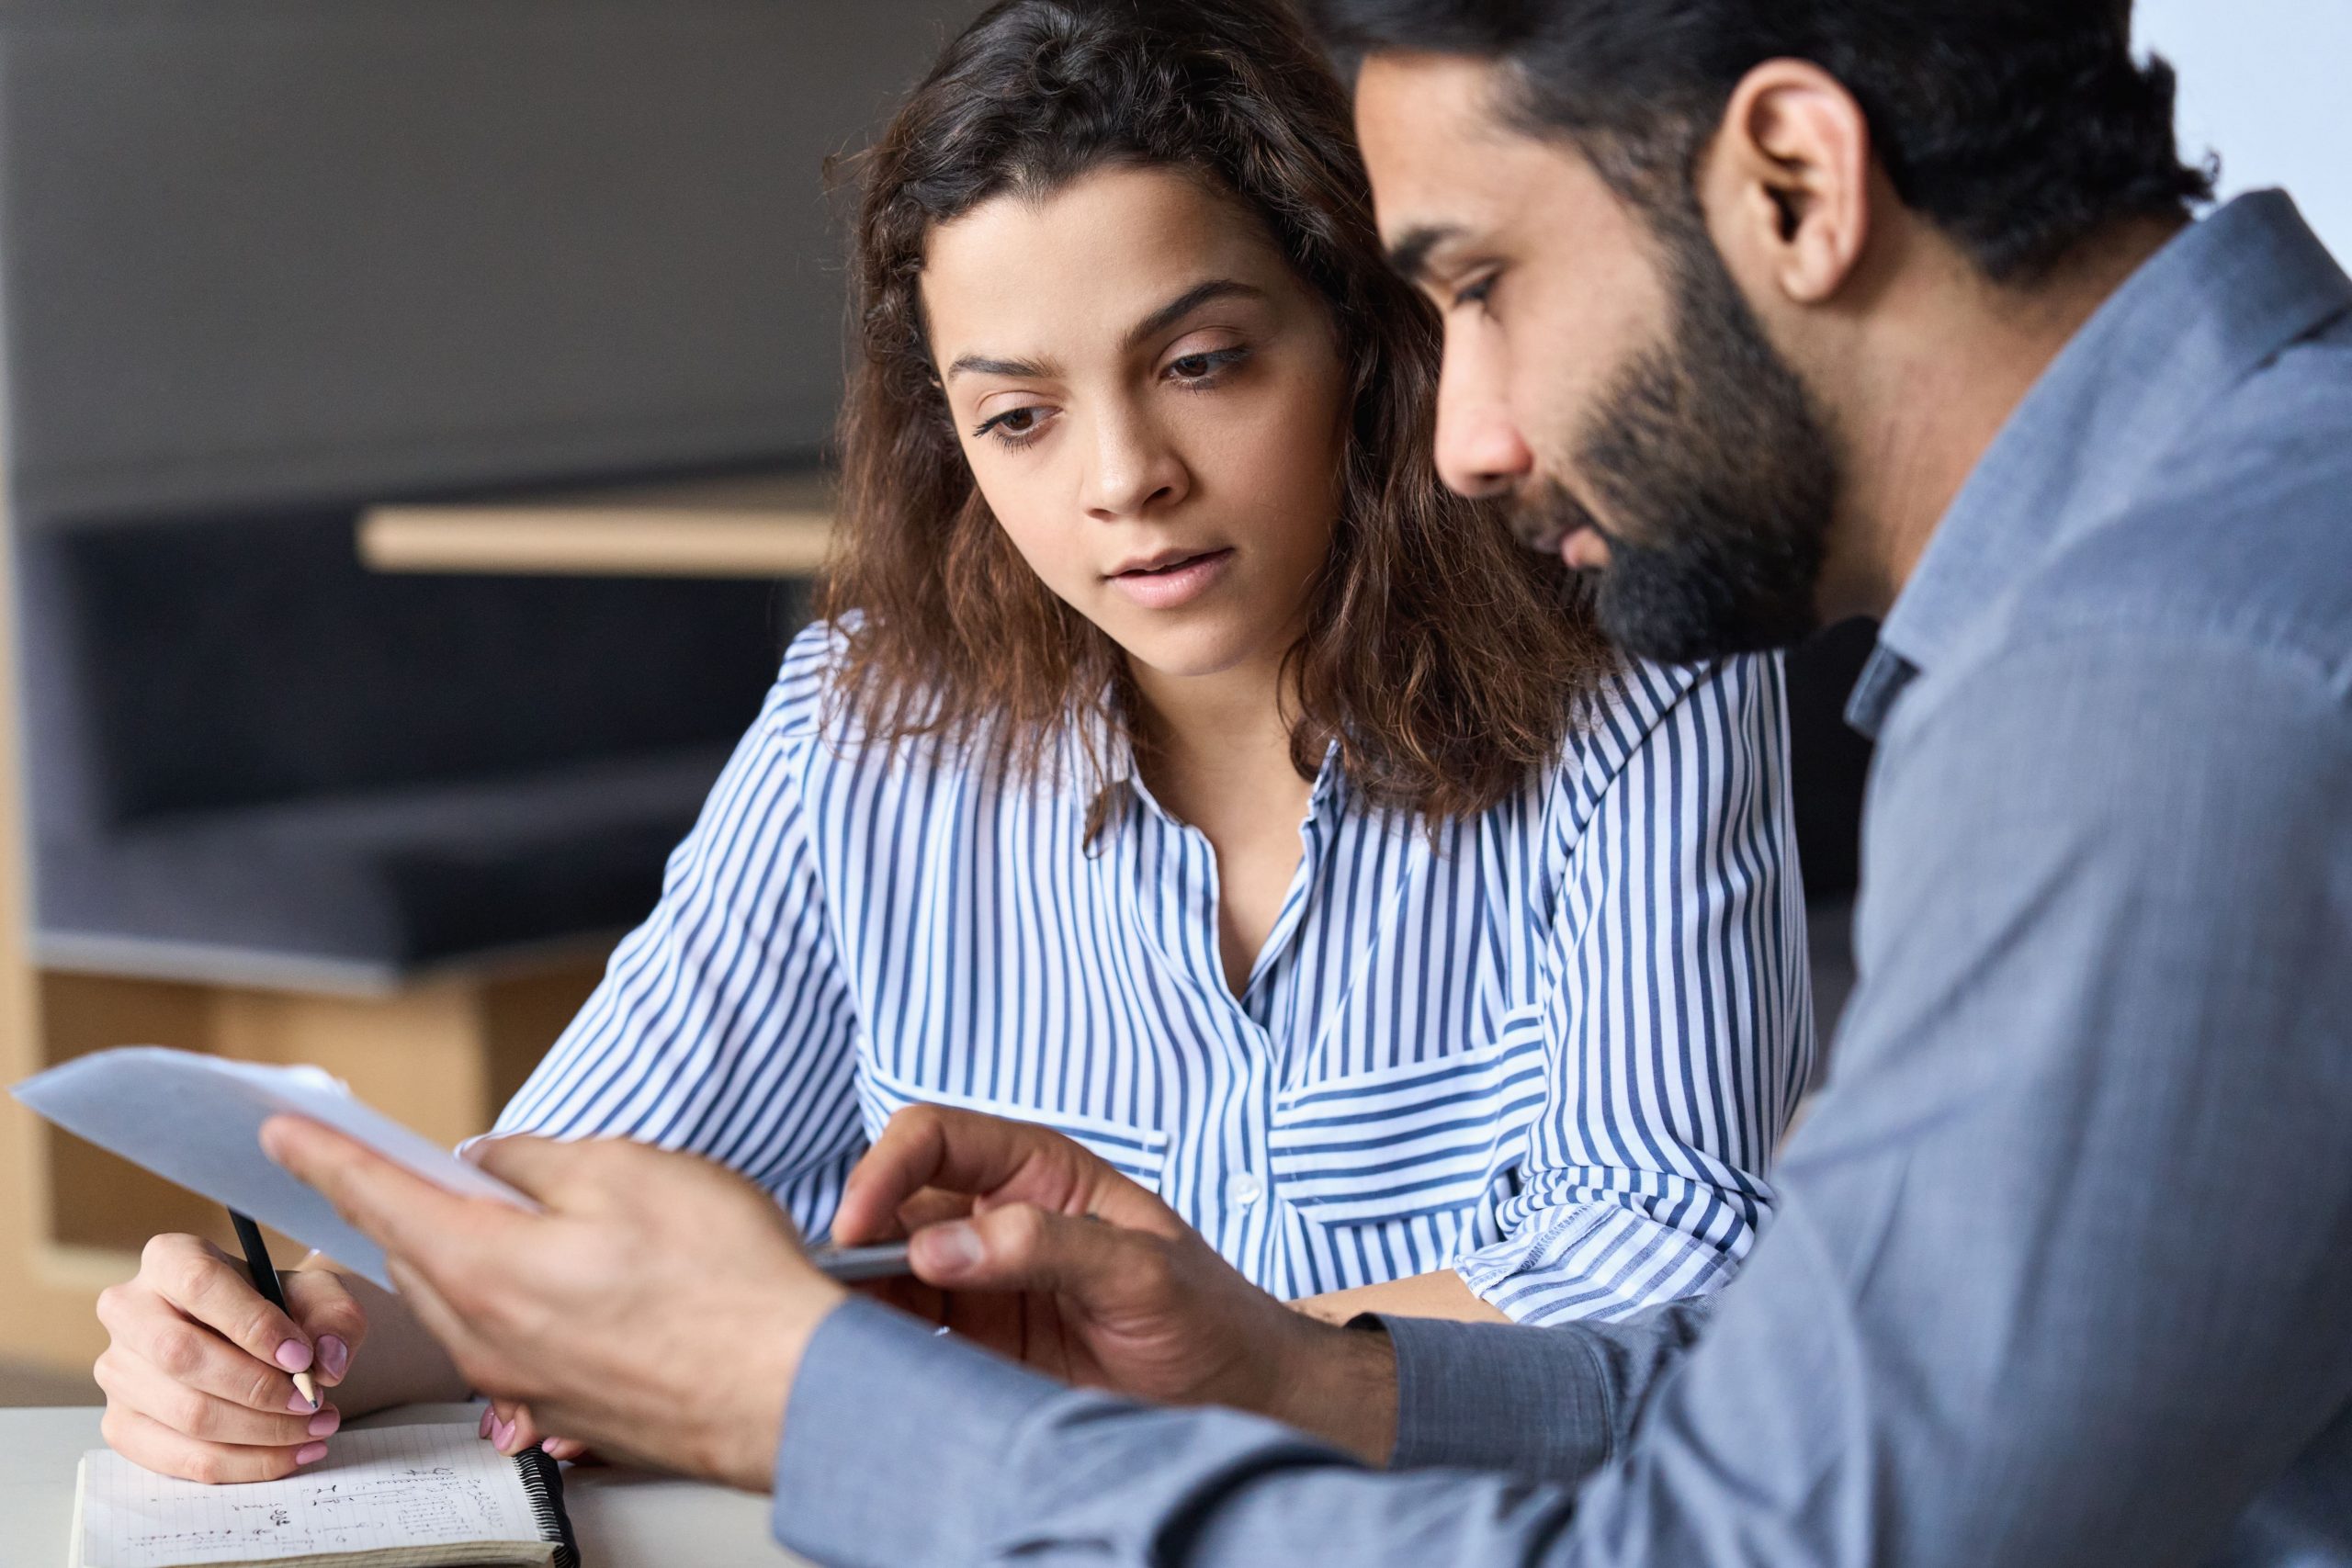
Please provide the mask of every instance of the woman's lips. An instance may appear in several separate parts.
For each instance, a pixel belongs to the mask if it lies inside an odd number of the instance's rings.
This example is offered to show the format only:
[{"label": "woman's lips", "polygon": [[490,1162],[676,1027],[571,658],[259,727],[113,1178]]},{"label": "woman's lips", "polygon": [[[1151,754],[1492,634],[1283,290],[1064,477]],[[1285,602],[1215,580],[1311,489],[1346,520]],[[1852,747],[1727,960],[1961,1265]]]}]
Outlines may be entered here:
[{"label": "woman's lips", "polygon": [[1111,576],[1107,581],[1143,608],[1159,610],[1177,608],[1203,595],[1225,572],[1233,559],[1234,549],[1227,547],[1177,558],[1162,568],[1132,570]]}]

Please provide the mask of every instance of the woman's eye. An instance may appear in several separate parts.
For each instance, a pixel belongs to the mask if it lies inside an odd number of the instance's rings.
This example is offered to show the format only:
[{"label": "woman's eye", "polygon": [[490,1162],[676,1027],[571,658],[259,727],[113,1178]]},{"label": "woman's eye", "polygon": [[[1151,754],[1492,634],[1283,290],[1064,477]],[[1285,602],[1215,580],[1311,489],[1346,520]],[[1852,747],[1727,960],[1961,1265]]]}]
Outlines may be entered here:
[{"label": "woman's eye", "polygon": [[1457,291],[1453,299],[1456,307],[1473,304],[1484,306],[1490,299],[1499,275],[1489,274],[1478,281]]},{"label": "woman's eye", "polygon": [[1247,357],[1247,349],[1234,347],[1182,355],[1169,362],[1166,372],[1179,381],[1197,384],[1209,383],[1219,372]]},{"label": "woman's eye", "polygon": [[1000,413],[981,423],[973,431],[974,437],[991,436],[1008,446],[1020,446],[1034,438],[1042,423],[1045,409],[1038,405],[1024,405]]}]

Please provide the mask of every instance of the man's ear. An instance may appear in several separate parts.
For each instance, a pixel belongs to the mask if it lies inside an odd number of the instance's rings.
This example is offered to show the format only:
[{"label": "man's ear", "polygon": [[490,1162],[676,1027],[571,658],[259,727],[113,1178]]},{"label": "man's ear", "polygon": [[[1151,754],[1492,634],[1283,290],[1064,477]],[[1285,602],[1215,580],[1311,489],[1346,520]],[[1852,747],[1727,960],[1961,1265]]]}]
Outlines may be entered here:
[{"label": "man's ear", "polygon": [[1713,143],[1703,153],[1696,185],[1711,231],[1733,275],[1753,288],[1776,290],[1794,304],[1819,304],[1834,297],[1851,276],[1870,235],[1871,144],[1866,116],[1849,92],[1830,74],[1808,62],[1777,58],[1756,66],[1736,85]]}]

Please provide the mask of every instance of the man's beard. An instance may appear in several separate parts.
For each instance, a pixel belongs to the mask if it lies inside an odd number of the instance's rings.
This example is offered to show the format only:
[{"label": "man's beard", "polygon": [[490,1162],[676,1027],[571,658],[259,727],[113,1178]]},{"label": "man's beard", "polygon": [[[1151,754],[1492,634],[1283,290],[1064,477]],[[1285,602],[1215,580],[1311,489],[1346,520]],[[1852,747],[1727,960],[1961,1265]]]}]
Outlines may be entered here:
[{"label": "man's beard", "polygon": [[1612,521],[1607,527],[1556,482],[1523,502],[1515,523],[1524,538],[1555,540],[1578,525],[1593,526],[1609,544],[1610,558],[1591,601],[1603,632],[1626,653],[1664,662],[1690,662],[1795,643],[1818,627],[1815,591],[1838,481],[1835,455],[1802,381],[1764,337],[1696,217],[1666,233],[1674,269],[1673,317],[1666,343],[1634,356],[1572,442],[1574,466]]}]

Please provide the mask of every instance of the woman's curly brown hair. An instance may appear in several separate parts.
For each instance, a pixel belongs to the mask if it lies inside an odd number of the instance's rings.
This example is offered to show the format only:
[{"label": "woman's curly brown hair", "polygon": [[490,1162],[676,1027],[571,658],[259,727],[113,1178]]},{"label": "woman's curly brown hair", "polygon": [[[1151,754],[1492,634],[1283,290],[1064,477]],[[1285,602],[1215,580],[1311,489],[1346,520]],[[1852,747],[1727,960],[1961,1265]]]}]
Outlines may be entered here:
[{"label": "woman's curly brown hair", "polygon": [[[1374,805],[1446,818],[1472,815],[1503,799],[1553,757],[1611,659],[1561,563],[1519,547],[1495,508],[1454,496],[1437,479],[1431,448],[1440,335],[1431,308],[1385,264],[1343,88],[1281,0],[1003,0],[956,38],[865,156],[853,263],[854,367],[841,425],[842,537],[822,604],[846,643],[832,696],[866,739],[890,744],[919,738],[978,746],[995,766],[1030,773],[1067,737],[1094,753],[1111,735],[1137,742],[1122,650],[1037,580],[993,519],[962,457],[926,335],[920,288],[929,231],[1000,195],[1041,196],[1104,165],[1171,167],[1203,177],[1253,215],[1331,312],[1351,374],[1341,507],[1329,564],[1312,590],[1306,631],[1288,657],[1293,762],[1311,778],[1334,742],[1350,782]],[[1100,780],[1104,756],[1084,757]]]}]

